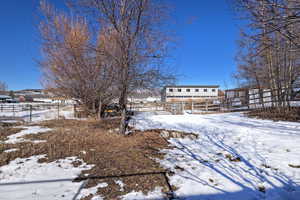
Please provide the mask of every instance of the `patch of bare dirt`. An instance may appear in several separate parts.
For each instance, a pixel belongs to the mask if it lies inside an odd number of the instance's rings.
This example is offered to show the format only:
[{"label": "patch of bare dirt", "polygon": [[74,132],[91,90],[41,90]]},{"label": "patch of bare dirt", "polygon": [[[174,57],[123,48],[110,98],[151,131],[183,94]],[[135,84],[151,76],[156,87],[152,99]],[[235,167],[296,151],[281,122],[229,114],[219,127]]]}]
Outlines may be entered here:
[{"label": "patch of bare dirt", "polygon": [[[127,136],[117,134],[117,128],[119,124],[119,118],[99,121],[93,120],[55,120],[43,122],[36,125],[52,128],[53,130],[48,132],[37,134],[28,135],[24,138],[35,140],[45,140],[48,142],[34,143],[26,142],[15,144],[4,144],[3,149],[18,148],[18,151],[0,154],[0,166],[7,164],[12,160],[18,157],[25,158],[33,155],[46,154],[47,158],[39,160],[39,162],[51,162],[63,158],[71,156],[76,156],[84,160],[86,163],[96,165],[91,170],[83,171],[82,176],[87,173],[96,176],[119,176],[131,174],[141,174],[151,172],[157,172],[166,171],[154,160],[158,158],[163,160],[164,154],[159,150],[169,148],[167,138],[172,137],[186,137],[185,133],[173,131],[154,130],[146,131],[135,131]],[[99,189],[98,193],[106,199],[118,199],[118,197],[134,190],[146,193],[155,189],[155,187],[162,187],[164,192],[169,191],[165,178],[160,174],[152,174],[148,175],[138,175],[118,178],[94,179],[89,181],[87,187],[95,186],[98,183],[106,182],[109,186]],[[125,186],[121,189],[119,185],[114,181],[121,180]],[[81,163],[73,163],[75,167]],[[88,197],[83,200],[89,200],[92,197]],[[10,131],[15,133],[20,130]]]}]

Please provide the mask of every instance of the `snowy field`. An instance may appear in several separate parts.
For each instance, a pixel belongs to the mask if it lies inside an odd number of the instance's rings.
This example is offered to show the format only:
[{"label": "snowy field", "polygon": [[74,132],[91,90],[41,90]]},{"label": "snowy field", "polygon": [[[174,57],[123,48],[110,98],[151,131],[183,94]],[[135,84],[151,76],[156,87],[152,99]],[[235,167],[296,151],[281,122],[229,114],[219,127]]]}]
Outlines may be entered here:
[{"label": "snowy field", "polygon": [[241,113],[216,114],[204,115],[158,115],[151,113],[141,113],[135,117],[132,123],[136,129],[146,130],[149,129],[165,129],[196,133],[199,139],[192,140],[187,138],[174,138],[169,140],[174,149],[164,150],[167,154],[164,160],[160,160],[161,165],[175,172],[175,175],[170,177],[172,185],[177,186],[176,195],[184,199],[215,200],[296,200],[300,199],[300,167],[300,147],[300,123],[284,122],[275,122],[266,120],[252,119],[246,117]]},{"label": "snowy field", "polygon": [[[248,118],[239,113],[196,115],[189,114],[181,115],[171,115],[166,113],[142,112],[132,118],[130,123],[137,129],[145,130],[150,129],[164,129],[181,131],[198,135],[198,139],[180,138],[169,139],[170,145],[175,148],[165,150],[161,150],[167,154],[163,160],[157,160],[164,167],[176,173],[170,179],[171,184],[177,187],[175,194],[179,199],[192,200],[298,200],[300,195],[300,123],[284,122],[277,122]],[[91,169],[94,165],[88,165],[81,159],[82,164],[76,167],[71,164],[79,159],[75,157],[69,157],[48,163],[41,163],[37,161],[46,155],[37,155],[26,158],[18,158],[11,161],[6,165],[0,167],[0,200],[56,200],[73,199],[77,200],[94,194],[93,200],[101,200],[102,196],[96,195],[97,190],[109,186],[104,182],[90,188],[83,188],[85,182],[71,182],[76,177],[84,170]],[[37,126],[22,126],[23,130],[10,136],[1,143],[14,144],[22,142],[45,142],[47,141],[26,140],[22,137],[29,134],[36,134],[52,130]],[[140,191],[134,191],[125,195],[121,199],[133,200],[154,199],[163,199],[162,189],[158,187],[146,196]],[[37,121],[51,118],[41,114]],[[121,188],[126,187],[122,181],[115,181]],[[3,153],[18,151],[17,147],[7,150]],[[71,116],[70,111],[63,111],[65,116]],[[49,116],[56,115],[49,112]]]},{"label": "snowy field", "polygon": [[[75,157],[70,157],[49,163],[38,163],[38,159],[45,157],[45,155],[39,155],[23,159],[19,158],[12,161],[8,165],[0,167],[1,172],[0,175],[0,199],[3,200],[71,200],[75,195],[83,183],[79,182],[75,183],[71,180],[75,178],[82,172],[80,171],[89,169],[94,166],[83,164],[77,167],[72,166],[72,162],[80,160]],[[83,189],[83,193],[80,197],[89,196]]]}]

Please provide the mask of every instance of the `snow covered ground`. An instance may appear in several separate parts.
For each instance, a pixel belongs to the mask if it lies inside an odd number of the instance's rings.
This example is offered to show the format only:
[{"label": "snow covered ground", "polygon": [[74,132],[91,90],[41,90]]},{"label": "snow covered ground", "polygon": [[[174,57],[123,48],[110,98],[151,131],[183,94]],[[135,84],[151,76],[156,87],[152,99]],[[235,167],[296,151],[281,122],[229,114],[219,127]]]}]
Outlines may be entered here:
[{"label": "snow covered ground", "polygon": [[175,172],[175,175],[170,177],[171,184],[177,186],[176,195],[185,199],[214,200],[293,200],[300,199],[300,168],[295,168],[300,166],[300,123],[284,122],[275,122],[267,120],[251,119],[246,117],[241,113],[214,114],[206,115],[158,115],[151,113],[142,113],[134,117],[131,123],[137,129],[145,130],[150,129],[165,129],[196,133],[199,138],[194,140],[186,138],[175,138],[168,140],[175,148],[167,150],[162,150],[167,153],[165,160],[160,160],[161,165]]},{"label": "snow covered ground", "polygon": [[[21,128],[25,129],[15,134],[11,135],[8,136],[8,140],[4,141],[5,143],[9,143],[13,144],[17,143],[31,141],[23,138],[23,136],[31,134],[34,134],[46,132],[52,130],[49,128],[45,128],[38,126],[22,126],[19,128]],[[37,140],[32,141],[33,142],[42,142],[44,141]]]},{"label": "snow covered ground", "polygon": [[[300,195],[300,123],[284,122],[276,122],[265,120],[247,118],[241,113],[198,115],[187,114],[183,115],[173,115],[151,112],[143,112],[133,117],[130,123],[137,129],[145,130],[150,129],[164,129],[181,131],[198,134],[198,139],[180,138],[173,138],[169,141],[174,148],[166,150],[161,150],[167,154],[163,160],[158,160],[162,166],[176,173],[170,177],[171,184],[177,187],[175,195],[186,200],[298,200]],[[73,167],[72,162],[79,159],[75,157],[70,157],[49,163],[38,163],[39,159],[46,155],[38,155],[27,158],[18,158],[12,161],[7,165],[0,167],[0,200],[56,200],[71,199],[77,195],[76,200],[94,194],[93,200],[101,200],[102,196],[96,195],[97,189],[108,187],[107,183],[101,183],[91,188],[79,189],[84,182],[72,182],[71,180],[76,177],[84,170],[90,169],[93,165],[88,165],[83,162],[79,167]],[[34,134],[51,130],[35,126],[25,126],[25,130],[9,136],[5,143],[11,143],[24,142],[23,135]],[[121,197],[127,200],[162,199],[161,188],[157,188],[146,196],[141,191],[134,191]],[[126,187],[122,181],[118,180],[115,182],[122,188]],[[8,149],[4,153],[18,151],[18,149]],[[40,120],[49,118],[41,116]],[[66,115],[71,111],[66,111]],[[55,114],[47,113],[51,116]]]},{"label": "snow covered ground", "polygon": [[[75,157],[70,157],[49,163],[38,163],[38,159],[45,157],[45,155],[39,155],[26,158],[18,158],[12,161],[7,165],[0,167],[0,200],[5,200],[71,200],[76,194],[78,190],[83,183],[81,182],[72,182],[72,179],[77,177],[82,172],[80,171],[90,169],[93,165],[87,165],[84,163],[77,167],[72,166],[72,162],[80,160]],[[83,190],[84,193],[79,197],[87,196],[89,192]]]},{"label": "snow covered ground", "polygon": [[133,191],[123,196],[122,195],[122,200],[153,200],[163,200],[165,195],[161,193],[162,188],[160,187],[156,187],[155,190],[150,192],[146,195],[144,195],[140,190],[139,192]]}]

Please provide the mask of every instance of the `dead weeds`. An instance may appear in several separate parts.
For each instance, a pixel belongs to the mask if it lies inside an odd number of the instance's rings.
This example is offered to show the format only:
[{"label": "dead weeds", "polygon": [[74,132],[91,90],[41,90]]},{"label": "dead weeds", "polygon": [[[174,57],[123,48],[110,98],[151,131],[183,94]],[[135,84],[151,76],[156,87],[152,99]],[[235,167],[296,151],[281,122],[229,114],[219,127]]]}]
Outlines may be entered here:
[{"label": "dead weeds", "polygon": [[24,129],[20,128],[17,128],[9,126],[5,127],[0,129],[0,141],[4,141],[8,139],[7,136],[15,134],[21,131],[22,130]]},{"label": "dead weeds", "polygon": [[279,121],[279,120],[283,121],[287,121],[300,122],[300,108],[298,107],[293,107],[289,109],[281,108],[268,108],[252,110],[246,113],[248,117],[258,118],[263,119],[270,119],[275,121]]},{"label": "dead weeds", "polygon": [[[51,162],[63,158],[71,156],[76,156],[82,159],[88,164],[96,165],[91,170],[83,171],[81,175],[86,174],[98,176],[116,176],[121,175],[165,171],[155,160],[157,158],[163,159],[164,155],[159,150],[169,148],[167,140],[160,135],[161,130],[141,131],[136,131],[132,134],[128,136],[123,136],[110,131],[116,129],[119,123],[119,118],[110,120],[102,120],[101,122],[93,120],[58,120],[46,121],[36,125],[52,128],[53,130],[46,133],[27,135],[26,138],[34,140],[45,140],[48,142],[34,143],[26,142],[14,144],[3,144],[5,149],[12,148],[17,148],[20,150],[12,152],[0,154],[0,166],[4,165],[18,157],[25,158],[34,155],[46,154],[48,156],[38,162]],[[124,177],[121,178],[125,188],[121,188],[115,181],[120,178],[112,178],[97,180],[90,180],[87,187],[95,186],[98,183],[106,182],[109,187],[100,188],[98,193],[106,199],[116,199],[121,195],[123,195],[133,190],[147,192],[155,189],[155,187],[162,187],[163,191],[167,192],[168,188],[163,176],[158,174],[147,175]],[[13,129],[4,134],[9,134],[20,131]],[[74,163],[75,167],[81,163]]]}]

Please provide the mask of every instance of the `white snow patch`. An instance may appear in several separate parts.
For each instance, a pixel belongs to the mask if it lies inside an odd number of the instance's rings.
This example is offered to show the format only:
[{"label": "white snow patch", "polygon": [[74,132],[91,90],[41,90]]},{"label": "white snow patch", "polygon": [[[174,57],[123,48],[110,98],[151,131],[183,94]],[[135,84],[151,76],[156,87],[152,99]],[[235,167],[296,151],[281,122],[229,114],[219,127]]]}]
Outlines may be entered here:
[{"label": "white snow patch", "polygon": [[83,150],[79,152],[83,154],[86,155],[87,152]]},{"label": "white snow patch", "polygon": [[117,180],[114,182],[120,186],[120,191],[124,191],[124,187],[125,185],[121,180]]},{"label": "white snow patch", "polygon": [[95,196],[94,196],[90,199],[93,200],[102,200],[103,198],[101,196],[97,195]]},{"label": "white snow patch", "polygon": [[254,199],[281,200],[294,200],[299,199],[300,187],[300,169],[289,167],[289,163],[300,163],[300,123],[254,119],[245,117],[242,113],[210,114],[211,115],[155,115],[152,113],[141,113],[133,118],[131,124],[137,129],[145,130],[150,129],[165,129],[196,133],[199,138],[194,140],[187,138],[173,138],[169,140],[174,149],[163,150],[166,154],[165,159],[160,161],[161,165],[175,172],[175,175],[170,177],[170,182],[178,188],[175,195],[189,199],[232,200],[250,200]]},{"label": "white snow patch", "polygon": [[165,199],[165,197],[162,193],[162,188],[160,187],[156,187],[154,191],[150,191],[147,195],[143,194],[140,190],[139,192],[133,191],[127,194],[122,196],[122,199],[125,200],[154,200]]},{"label": "white snow patch", "polygon": [[45,140],[34,140],[30,142],[34,143],[39,143],[48,142]]},{"label": "white snow patch", "polygon": [[[92,168],[94,166],[85,164],[83,161],[74,157],[70,157],[49,163],[38,163],[38,160],[45,157],[45,155],[38,155],[36,156],[32,156],[28,158],[18,158],[12,161],[7,165],[0,167],[0,188],[1,200],[34,200],[38,199],[49,200],[69,200],[73,198],[82,183],[73,182],[63,179],[71,179],[75,178],[80,174],[82,170],[87,170]],[[83,164],[77,167],[72,166],[72,162],[77,160],[81,161]],[[33,181],[46,181],[44,180],[52,181],[57,180],[56,182],[36,183],[29,183]],[[6,185],[6,183],[15,183],[17,184]]]},{"label": "white snow patch", "polygon": [[[8,140],[5,141],[5,143],[16,144],[14,143],[27,142],[32,140],[30,140],[22,138],[23,136],[31,134],[36,134],[46,132],[51,130],[50,128],[46,128],[38,126],[23,126],[19,128],[21,128],[25,129],[15,134],[8,136]],[[35,141],[31,141],[36,143],[42,142],[46,142],[43,140],[37,140]]]},{"label": "white snow patch", "polygon": [[20,149],[16,148],[11,148],[13,149],[8,149],[4,151],[4,153],[8,153],[18,151]]},{"label": "white snow patch", "polygon": [[108,186],[108,184],[106,183],[100,183],[95,186],[90,188],[85,188],[80,191],[80,193],[76,199],[79,200],[82,198],[86,197],[90,195],[94,195],[93,196],[92,200],[102,200],[102,197],[98,195],[96,195],[96,194],[98,190],[98,188],[103,188]]}]

